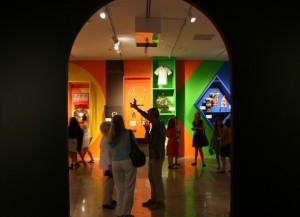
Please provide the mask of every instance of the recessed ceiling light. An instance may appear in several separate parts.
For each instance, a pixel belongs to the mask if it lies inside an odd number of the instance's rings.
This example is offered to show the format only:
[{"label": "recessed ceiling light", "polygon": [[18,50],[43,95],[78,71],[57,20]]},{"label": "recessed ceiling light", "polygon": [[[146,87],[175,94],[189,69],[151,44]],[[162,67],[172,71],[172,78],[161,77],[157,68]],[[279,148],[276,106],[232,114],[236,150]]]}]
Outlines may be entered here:
[{"label": "recessed ceiling light", "polygon": [[101,12],[99,16],[103,19],[107,18],[106,17],[106,13],[105,12]]}]

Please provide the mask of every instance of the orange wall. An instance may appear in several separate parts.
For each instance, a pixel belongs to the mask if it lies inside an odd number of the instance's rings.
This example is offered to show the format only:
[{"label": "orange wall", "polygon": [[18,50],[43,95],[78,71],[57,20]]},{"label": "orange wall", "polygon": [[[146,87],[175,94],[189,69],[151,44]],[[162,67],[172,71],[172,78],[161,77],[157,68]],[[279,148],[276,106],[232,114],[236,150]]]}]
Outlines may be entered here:
[{"label": "orange wall", "polygon": [[132,130],[137,138],[144,138],[145,132],[144,128],[142,124],[143,119],[141,115],[132,108],[130,108],[130,102],[133,102],[134,97],[137,101],[137,104],[141,104],[140,108],[146,111],[152,107],[151,75],[151,61],[145,60],[125,60],[124,63],[124,85],[123,100],[124,104],[123,109],[125,127]]},{"label": "orange wall", "polygon": [[[91,93],[90,99],[89,104],[90,102],[89,115],[89,120],[91,135],[93,139],[90,146],[90,149],[93,155],[93,157],[98,158],[100,153],[99,146],[100,140],[102,137],[99,128],[100,125],[104,119],[104,106],[106,103],[106,65],[105,61],[71,61],[69,64],[69,69],[68,78],[69,82],[79,81],[80,82],[90,82],[91,86],[90,89]],[[72,110],[70,103],[69,104],[69,113],[71,113],[70,110]],[[84,158],[88,158],[87,154]]]}]

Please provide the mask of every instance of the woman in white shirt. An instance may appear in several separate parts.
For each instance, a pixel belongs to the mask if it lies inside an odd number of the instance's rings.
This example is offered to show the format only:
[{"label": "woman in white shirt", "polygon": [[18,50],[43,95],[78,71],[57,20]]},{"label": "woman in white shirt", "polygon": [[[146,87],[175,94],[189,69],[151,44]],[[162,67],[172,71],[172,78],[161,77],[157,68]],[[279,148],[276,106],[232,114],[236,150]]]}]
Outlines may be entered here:
[{"label": "woman in white shirt", "polygon": [[94,161],[91,151],[89,149],[90,144],[91,140],[89,136],[89,125],[87,121],[87,116],[84,114],[82,118],[83,122],[82,128],[84,133],[83,138],[83,145],[82,147],[83,151],[82,155],[84,160],[84,158],[86,153],[90,156],[90,160],[89,163],[94,163]]}]

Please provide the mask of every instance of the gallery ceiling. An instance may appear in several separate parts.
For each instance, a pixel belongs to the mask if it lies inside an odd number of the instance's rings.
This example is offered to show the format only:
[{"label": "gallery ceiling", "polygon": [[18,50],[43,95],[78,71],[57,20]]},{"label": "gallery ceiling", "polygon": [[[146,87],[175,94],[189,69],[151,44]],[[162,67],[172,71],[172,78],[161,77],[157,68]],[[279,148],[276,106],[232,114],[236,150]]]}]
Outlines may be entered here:
[{"label": "gallery ceiling", "polygon": [[[156,56],[167,57],[174,57],[181,60],[215,60],[228,61],[228,56],[226,47],[220,34],[215,26],[207,16],[196,8],[182,0],[115,0],[102,8],[90,17],[77,36],[73,45],[71,53],[70,60],[146,60]],[[155,32],[151,35],[151,30],[149,38],[145,33],[140,34],[137,24],[137,19],[144,20],[147,22],[145,28],[153,29],[148,20],[159,20],[160,33]],[[119,52],[114,51],[114,45],[116,39],[120,41]],[[109,14],[105,19],[101,19],[99,15],[104,10]],[[190,22],[190,15],[197,17],[195,23]],[[151,37],[157,43],[155,44],[151,43]],[[138,43],[138,39],[144,41],[143,43]],[[155,23],[154,28],[157,27]]]}]

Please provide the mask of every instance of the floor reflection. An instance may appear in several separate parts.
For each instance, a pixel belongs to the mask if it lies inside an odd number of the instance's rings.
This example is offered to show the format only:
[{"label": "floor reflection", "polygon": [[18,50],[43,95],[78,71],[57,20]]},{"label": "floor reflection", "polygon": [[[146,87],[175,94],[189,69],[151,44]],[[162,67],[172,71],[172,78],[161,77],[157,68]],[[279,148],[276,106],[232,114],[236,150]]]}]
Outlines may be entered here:
[{"label": "floor reflection", "polygon": [[[180,158],[179,161],[180,164],[179,169],[173,170],[168,169],[167,158],[163,166],[163,177],[166,199],[166,207],[162,210],[155,210],[151,211],[147,208],[141,206],[142,203],[150,198],[150,186],[147,177],[147,166],[138,169],[137,181],[136,186],[134,202],[132,213],[136,217],[228,217],[230,206],[230,172],[226,171],[224,174],[216,173],[216,165],[214,156],[206,156],[206,167],[202,167],[200,163],[196,167],[191,165],[193,158]],[[69,172],[70,188],[70,213],[71,217],[107,217],[116,216],[115,210],[107,210],[102,208],[102,181],[103,177],[102,172],[98,168],[98,159],[95,157],[95,163],[82,166],[76,170]]]}]

